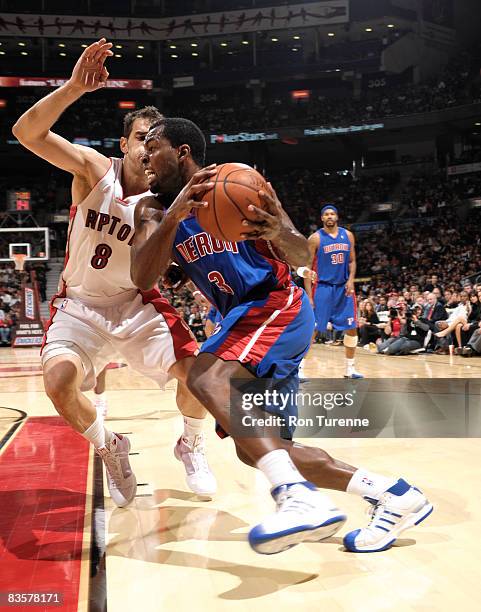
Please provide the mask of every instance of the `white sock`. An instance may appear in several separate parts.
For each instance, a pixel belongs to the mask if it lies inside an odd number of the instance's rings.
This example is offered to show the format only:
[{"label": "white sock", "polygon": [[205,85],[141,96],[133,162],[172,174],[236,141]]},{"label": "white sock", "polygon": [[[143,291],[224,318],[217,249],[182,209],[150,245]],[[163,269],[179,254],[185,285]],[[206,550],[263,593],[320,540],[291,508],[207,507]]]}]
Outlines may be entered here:
[{"label": "white sock", "polygon": [[302,482],[306,480],[297,469],[286,450],[282,449],[278,449],[266,453],[257,463],[257,467],[265,474],[273,489],[281,485]]},{"label": "white sock", "polygon": [[96,419],[88,429],[84,431],[82,435],[93,444],[95,448],[101,448],[106,446],[106,443],[110,442],[112,438],[112,433],[104,427],[104,423],[102,418],[97,415]]},{"label": "white sock", "polygon": [[347,487],[346,491],[349,493],[361,496],[371,497],[377,499],[388,489],[399,480],[396,478],[388,477],[370,472],[364,469],[360,468],[353,475]]},{"label": "white sock", "polygon": [[184,441],[188,444],[193,445],[195,441],[196,436],[202,434],[205,419],[201,418],[196,418],[192,417],[184,416],[184,431],[182,436]]},{"label": "white sock", "polygon": [[346,358],[346,368],[348,372],[350,372],[354,370],[354,366],[355,360],[354,358]]},{"label": "white sock", "polygon": [[95,403],[102,402],[106,402],[107,400],[107,395],[105,391],[101,393],[94,393],[94,399]]}]

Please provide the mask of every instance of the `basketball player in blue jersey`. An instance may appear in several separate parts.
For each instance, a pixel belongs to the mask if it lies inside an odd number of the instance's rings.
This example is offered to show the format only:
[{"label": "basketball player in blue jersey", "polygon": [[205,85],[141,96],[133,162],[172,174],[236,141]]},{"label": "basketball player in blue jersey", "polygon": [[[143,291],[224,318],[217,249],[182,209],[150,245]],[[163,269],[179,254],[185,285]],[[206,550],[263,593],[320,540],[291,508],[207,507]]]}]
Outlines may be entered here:
[{"label": "basketball player in blue jersey", "polygon": [[402,479],[391,478],[353,467],[332,458],[325,451],[292,442],[287,431],[284,437],[238,437],[231,430],[230,411],[241,410],[236,406],[228,407],[232,379],[255,377],[275,379],[287,385],[296,380],[299,363],[308,349],[314,328],[313,312],[305,292],[292,284],[288,265],[304,266],[309,256],[307,240],[297,232],[276,196],[259,191],[267,209],[252,208],[259,221],[245,221],[244,242],[223,243],[202,230],[191,210],[204,206],[203,194],[214,186],[215,165],[202,169],[205,158],[205,139],[200,129],[188,119],[164,118],[151,129],[145,141],[146,153],[144,161],[151,191],[158,196],[145,198],[136,207],[135,224],[136,232],[131,254],[131,273],[133,281],[141,288],[153,287],[175,261],[223,316],[214,333],[204,344],[188,374],[188,388],[211,413],[224,432],[232,432],[240,460],[260,469],[270,482],[278,510],[249,531],[249,542],[255,551],[266,554],[277,553],[304,541],[318,541],[336,533],[347,518],[315,486],[349,492],[363,497],[373,505],[373,515],[368,527],[347,534],[344,541],[347,548],[354,551],[378,551],[389,547],[402,531],[424,519],[433,508],[421,492]]},{"label": "basketball player in blue jersey", "polygon": [[356,371],[354,365],[355,350],[358,342],[357,325],[357,307],[356,303],[354,281],[356,270],[355,243],[353,234],[344,228],[338,226],[338,212],[336,207],[330,204],[323,207],[321,211],[322,228],[308,238],[313,271],[317,274],[317,282],[313,284],[309,278],[305,278],[305,287],[315,314],[317,333],[326,331],[329,322],[334,329],[344,331],[344,342],[346,354],[346,369],[345,378],[360,379],[364,376]]}]

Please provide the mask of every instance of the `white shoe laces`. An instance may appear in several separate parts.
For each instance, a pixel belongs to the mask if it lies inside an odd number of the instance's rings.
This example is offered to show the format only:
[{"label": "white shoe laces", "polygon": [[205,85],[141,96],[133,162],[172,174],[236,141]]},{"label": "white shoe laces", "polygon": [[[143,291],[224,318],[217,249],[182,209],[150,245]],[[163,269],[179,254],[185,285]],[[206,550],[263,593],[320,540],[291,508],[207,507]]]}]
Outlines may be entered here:
[{"label": "white shoe laces", "polygon": [[[378,526],[378,525],[385,528],[393,527],[392,523],[396,523],[399,521],[399,517],[386,510],[386,506],[392,495],[384,493],[379,499],[376,504],[367,508],[367,514],[372,516],[367,528],[372,529]],[[389,523],[380,520],[384,518],[390,521]]]},{"label": "white shoe laces", "polygon": [[310,503],[296,495],[296,492],[287,490],[279,494],[276,500],[277,507],[277,511],[285,513],[288,512],[297,512],[301,510],[305,512],[314,509],[315,505]]},{"label": "white shoe laces", "polygon": [[204,439],[203,435],[196,435],[192,446],[186,443],[184,437],[183,442],[189,449],[187,452],[191,461],[195,473],[196,472],[203,472],[210,473],[210,471],[205,453]]},{"label": "white shoe laces", "polygon": [[121,461],[129,457],[127,451],[118,451],[114,452],[110,451],[102,457],[106,467],[108,477],[111,484],[111,488],[115,488],[117,489],[121,488],[125,477],[122,468]]}]

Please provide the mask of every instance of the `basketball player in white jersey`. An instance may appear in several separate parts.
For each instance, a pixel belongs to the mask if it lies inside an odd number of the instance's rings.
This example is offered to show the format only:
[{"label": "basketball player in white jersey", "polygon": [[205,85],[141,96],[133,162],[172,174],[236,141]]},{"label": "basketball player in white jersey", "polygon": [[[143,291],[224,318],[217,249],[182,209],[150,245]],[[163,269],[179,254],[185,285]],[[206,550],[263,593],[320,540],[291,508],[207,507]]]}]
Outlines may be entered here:
[{"label": "basketball player in white jersey", "polygon": [[77,62],[68,82],[38,102],[21,116],[13,128],[14,135],[27,148],[40,157],[73,175],[70,220],[64,269],[59,292],[52,300],[50,321],[47,328],[41,353],[45,388],[59,414],[77,431],[93,444],[106,465],[109,489],[113,500],[120,507],[127,505],[136,495],[136,480],[129,463],[130,442],[126,437],[108,431],[93,405],[82,392],[95,386],[95,377],[108,362],[113,351],[119,352],[130,366],[162,385],[172,376],[178,379],[177,403],[184,416],[184,431],[175,448],[175,456],[184,463],[189,487],[201,497],[211,498],[216,489],[216,483],[205,458],[202,426],[206,411],[193,397],[184,384],[188,370],[197,352],[197,344],[188,327],[157,289],[142,293],[133,284],[130,277],[130,250],[134,233],[134,211],[136,202],[149,191],[142,163],[144,153],[143,140],[151,124],[162,116],[155,107],[147,107],[126,116],[120,145],[124,159],[108,158],[91,148],[72,144],[50,130],[62,112],[85,93],[105,87],[108,75],[104,60],[111,55],[112,44],[101,39],[86,48]]}]

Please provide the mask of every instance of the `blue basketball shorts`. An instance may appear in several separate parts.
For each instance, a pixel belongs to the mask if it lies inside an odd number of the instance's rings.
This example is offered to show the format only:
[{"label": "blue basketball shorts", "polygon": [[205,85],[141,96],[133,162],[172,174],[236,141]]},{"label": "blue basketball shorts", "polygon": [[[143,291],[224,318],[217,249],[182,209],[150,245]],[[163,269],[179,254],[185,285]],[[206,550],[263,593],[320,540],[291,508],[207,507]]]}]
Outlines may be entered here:
[{"label": "blue basketball shorts", "polygon": [[355,295],[349,296],[345,294],[345,284],[339,285],[334,285],[326,283],[318,282],[314,294],[314,311],[316,323],[316,328],[318,332],[326,331],[329,321],[335,330],[345,330],[357,328],[357,308]]}]

